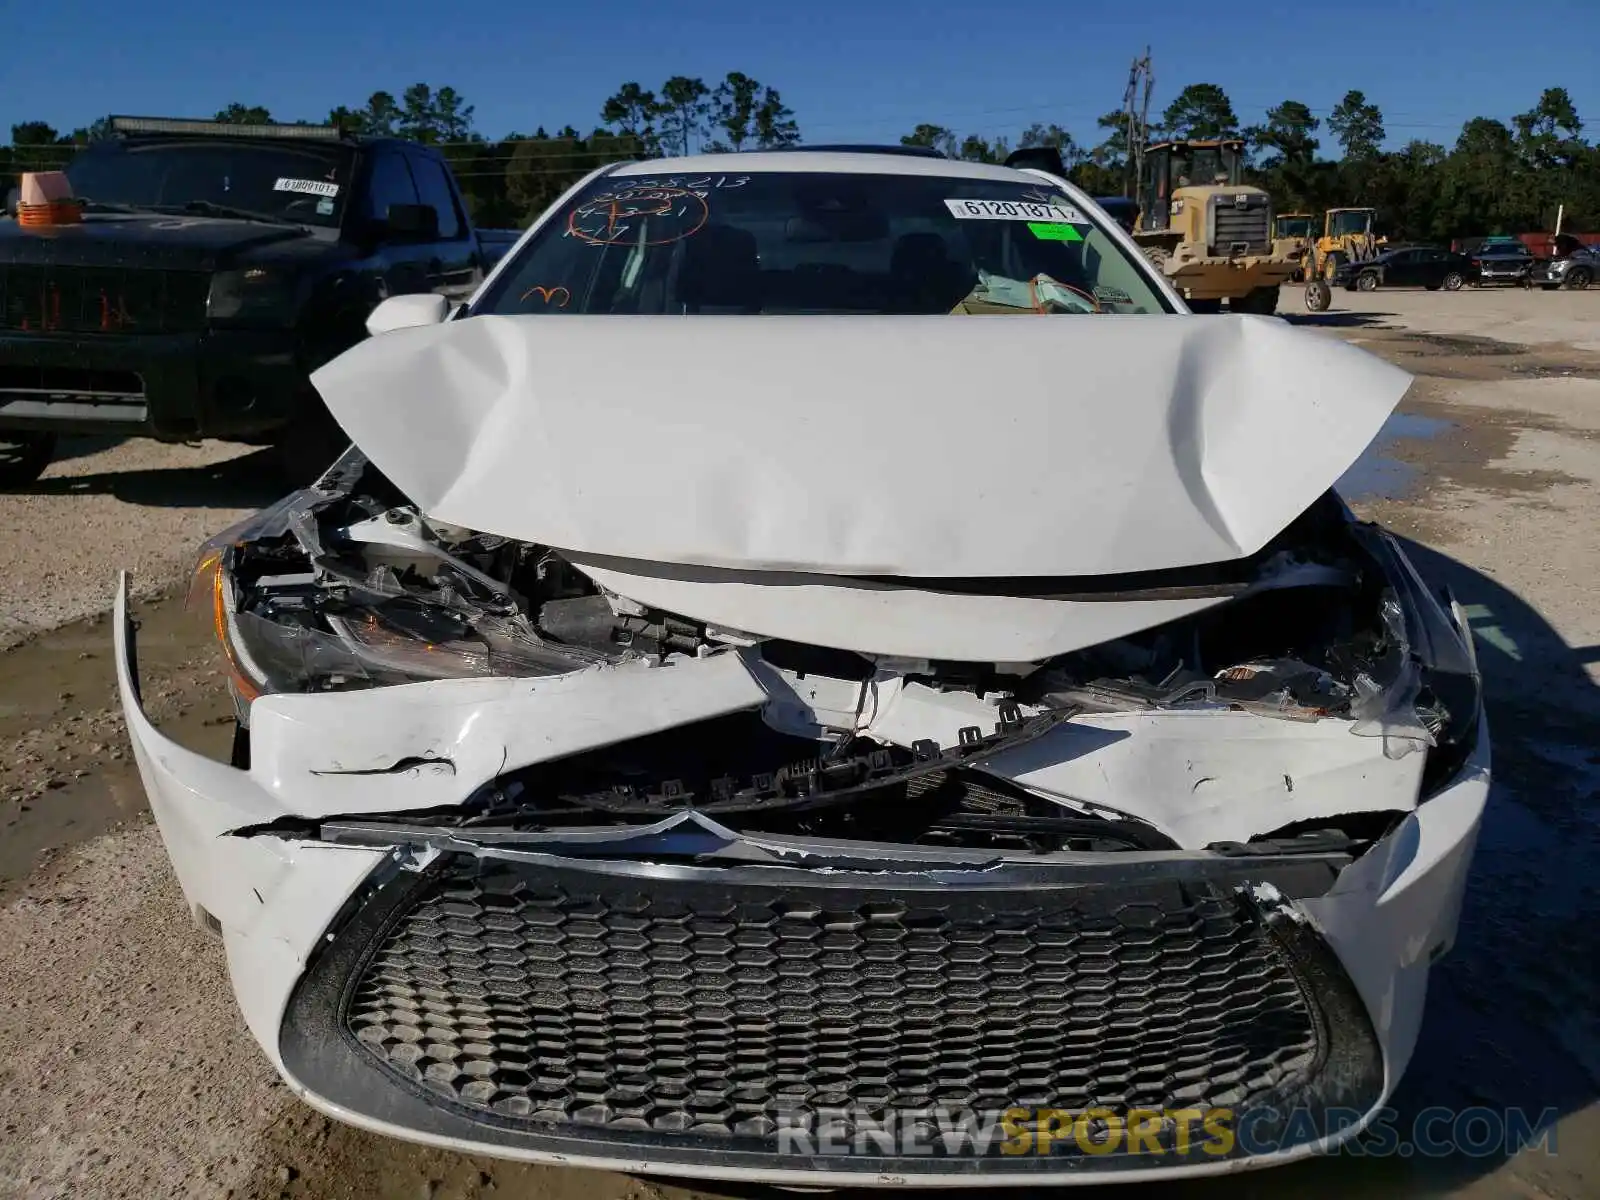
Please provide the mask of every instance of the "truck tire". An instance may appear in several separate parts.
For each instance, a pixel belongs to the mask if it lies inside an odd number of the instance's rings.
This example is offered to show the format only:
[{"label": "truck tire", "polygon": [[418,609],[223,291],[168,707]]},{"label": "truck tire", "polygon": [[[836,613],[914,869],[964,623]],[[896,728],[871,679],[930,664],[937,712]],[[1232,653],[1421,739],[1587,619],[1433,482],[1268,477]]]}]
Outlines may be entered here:
[{"label": "truck tire", "polygon": [[1332,284],[1345,260],[1345,255],[1337,250],[1326,255],[1323,262],[1323,278]]},{"label": "truck tire", "polygon": [[285,483],[294,488],[310,486],[351,445],[351,440],[328,412],[318,395],[314,393],[307,398],[302,416],[278,433],[273,442],[279,470]]},{"label": "truck tire", "polygon": [[22,487],[35,482],[54,458],[57,444],[56,433],[21,431],[0,431],[0,490]]},{"label": "truck tire", "polygon": [[1313,280],[1306,285],[1304,295],[1304,305],[1308,312],[1318,313],[1327,311],[1331,305],[1331,289],[1326,279],[1319,278]]},{"label": "truck tire", "polygon": [[1232,311],[1260,315],[1273,315],[1277,311],[1279,296],[1279,288],[1275,286],[1254,288],[1244,296],[1234,298],[1229,302]]}]

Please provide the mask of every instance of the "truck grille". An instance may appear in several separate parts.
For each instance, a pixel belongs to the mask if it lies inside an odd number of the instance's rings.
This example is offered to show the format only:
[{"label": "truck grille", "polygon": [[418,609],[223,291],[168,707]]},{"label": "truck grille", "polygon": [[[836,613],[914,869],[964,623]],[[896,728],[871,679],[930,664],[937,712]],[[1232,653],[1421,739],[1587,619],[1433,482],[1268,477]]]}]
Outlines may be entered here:
[{"label": "truck grille", "polygon": [[[393,883],[349,927],[293,1000],[282,1044],[286,1066],[315,1092],[322,1072],[348,1089],[356,1062],[426,1108],[386,1119],[427,1124],[466,1118],[469,1139],[485,1141],[564,1137],[650,1145],[653,1159],[674,1143],[691,1153],[778,1154],[779,1132],[845,1114],[872,1122],[912,1110],[976,1111],[1234,1107],[1313,1100],[1332,1044],[1359,1024],[1365,1039],[1341,1059],[1345,1082],[1381,1076],[1365,1015],[1330,1034],[1323,995],[1354,994],[1335,965],[1336,986],[1312,977],[1245,897],[1210,883],[1143,883],[1104,887],[873,889],[809,882],[788,871],[781,886],[705,878],[634,878],[581,867],[540,867],[460,856],[418,881]],[[333,1066],[320,1030],[337,1030],[351,1065]],[[371,1094],[329,1097],[371,1112]]]},{"label": "truck grille", "polygon": [[13,264],[0,266],[0,329],[9,332],[54,332],[148,334],[194,332],[204,328],[210,277],[203,272],[72,266]]},{"label": "truck grille", "polygon": [[1246,195],[1246,207],[1238,207],[1231,196],[1216,197],[1212,201],[1212,222],[1213,238],[1211,250],[1212,255],[1225,256],[1236,252],[1241,244],[1245,254],[1262,255],[1270,253],[1270,209],[1264,196]]}]

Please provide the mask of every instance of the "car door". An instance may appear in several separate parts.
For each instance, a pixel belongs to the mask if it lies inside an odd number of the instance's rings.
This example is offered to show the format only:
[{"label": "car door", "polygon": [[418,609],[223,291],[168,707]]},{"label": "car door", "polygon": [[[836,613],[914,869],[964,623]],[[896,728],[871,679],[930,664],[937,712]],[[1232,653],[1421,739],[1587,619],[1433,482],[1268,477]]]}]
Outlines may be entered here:
[{"label": "car door", "polygon": [[1420,252],[1413,249],[1395,251],[1385,272],[1385,283],[1389,286],[1415,286],[1419,283],[1420,261]]},{"label": "car door", "polygon": [[1449,254],[1436,248],[1429,248],[1419,252],[1419,263],[1417,269],[1417,284],[1429,288],[1438,288],[1449,269]]},{"label": "car door", "polygon": [[399,146],[381,144],[369,155],[366,177],[361,199],[361,217],[374,246],[370,260],[377,301],[396,295],[424,293],[431,290],[428,267],[433,251],[432,242],[418,242],[392,234],[387,228],[390,207],[397,205],[416,205],[420,203],[418,191],[406,155]]},{"label": "car door", "polygon": [[460,207],[443,162],[427,152],[412,150],[408,156],[421,203],[434,209],[438,219],[438,238],[432,245],[425,261],[430,289],[444,295],[454,304],[465,303],[484,277],[481,250]]}]

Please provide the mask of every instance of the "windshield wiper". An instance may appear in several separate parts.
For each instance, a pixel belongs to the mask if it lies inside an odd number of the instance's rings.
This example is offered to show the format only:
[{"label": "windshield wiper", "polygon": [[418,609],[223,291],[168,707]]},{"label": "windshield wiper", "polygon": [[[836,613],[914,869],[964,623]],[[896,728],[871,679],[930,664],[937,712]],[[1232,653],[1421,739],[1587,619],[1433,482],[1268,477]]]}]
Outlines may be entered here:
[{"label": "windshield wiper", "polygon": [[147,210],[137,206],[119,202],[102,201],[84,197],[77,197],[86,211],[97,212],[126,213],[133,213]]},{"label": "windshield wiper", "polygon": [[204,200],[192,200],[179,205],[149,206],[151,211],[191,213],[253,221],[300,228],[300,223],[278,215],[224,205]]}]

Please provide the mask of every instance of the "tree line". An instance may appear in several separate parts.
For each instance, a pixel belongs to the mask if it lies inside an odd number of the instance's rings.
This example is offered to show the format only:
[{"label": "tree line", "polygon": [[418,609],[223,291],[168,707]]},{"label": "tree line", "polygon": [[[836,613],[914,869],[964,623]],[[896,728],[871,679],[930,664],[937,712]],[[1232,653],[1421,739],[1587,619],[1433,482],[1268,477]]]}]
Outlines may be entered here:
[{"label": "tree line", "polygon": [[[1268,109],[1260,125],[1243,125],[1221,85],[1197,82],[1184,88],[1148,129],[1148,139],[1238,137],[1247,146],[1247,180],[1268,190],[1279,213],[1359,205],[1377,207],[1381,226],[1394,237],[1441,242],[1463,236],[1551,229],[1559,206],[1565,206],[1564,229],[1600,231],[1600,148],[1587,140],[1575,106],[1565,88],[1546,88],[1534,106],[1508,123],[1482,116],[1466,121],[1452,146],[1418,139],[1388,151],[1382,110],[1361,91],[1349,90],[1323,120],[1303,101],[1289,98]],[[451,161],[478,224],[525,225],[582,175],[604,163],[639,156],[715,153],[796,145],[801,139],[799,123],[776,89],[734,70],[713,84],[697,77],[673,76],[653,90],[628,81],[604,102],[588,134],[572,126],[489,139],[475,129],[474,108],[455,88],[416,83],[398,94],[378,90],[359,108],[335,107],[326,120],[362,134],[399,136],[438,146]],[[1094,195],[1124,195],[1129,185],[1128,117],[1118,110],[1097,120],[1102,141],[1081,145],[1059,124],[1035,123],[1019,135],[1016,147],[1053,146],[1060,150],[1072,181]],[[77,148],[110,133],[107,120],[63,134],[41,120],[12,125],[12,146],[0,148],[0,177],[63,164]],[[900,143],[933,147],[955,159],[1002,162],[1012,148],[1009,139],[918,123]],[[242,124],[271,121],[269,109],[236,102],[217,112],[215,120]],[[1324,157],[1324,135],[1338,154]]]},{"label": "tree line", "polygon": [[[654,90],[626,82],[602,106],[597,124],[586,134],[569,125],[550,133],[542,126],[531,133],[514,132],[489,140],[475,128],[474,109],[454,87],[415,83],[398,94],[377,90],[361,107],[336,106],[325,121],[363,135],[400,137],[436,146],[452,163],[475,222],[485,227],[526,225],[572,184],[599,165],[635,157],[764,149],[797,144],[801,135],[796,118],[777,90],[734,70],[712,85],[699,77],[673,76]],[[110,135],[109,119],[63,134],[43,120],[13,124],[11,146],[0,146],[0,178],[13,178],[22,171],[60,168],[82,146]],[[259,125],[275,120],[269,108],[234,101],[213,116],[217,122]]]},{"label": "tree line", "polygon": [[[1381,108],[1360,90],[1349,90],[1323,120],[1302,100],[1287,99],[1267,110],[1262,124],[1242,125],[1224,88],[1212,83],[1187,85],[1150,126],[1147,142],[1170,138],[1238,138],[1244,142],[1247,156],[1246,181],[1267,189],[1278,212],[1322,212],[1331,207],[1370,206],[1377,209],[1379,225],[1395,238],[1443,243],[1457,237],[1551,230],[1562,206],[1564,230],[1600,232],[1600,147],[1583,138],[1584,126],[1566,88],[1547,87],[1533,106],[1507,123],[1482,116],[1466,121],[1452,146],[1416,139],[1397,150],[1385,151],[1386,131]],[[1094,195],[1126,195],[1129,157],[1127,114],[1114,110],[1097,120],[1104,139],[1092,146],[1081,145],[1058,125],[1034,124],[1020,136],[1017,147],[1054,146],[1061,152],[1072,181]],[[1006,139],[959,133],[942,126],[923,124],[901,138],[903,144],[932,146],[951,156],[982,162],[1002,162],[1012,148]],[[1323,132],[1338,149],[1337,157],[1322,157]]]}]

